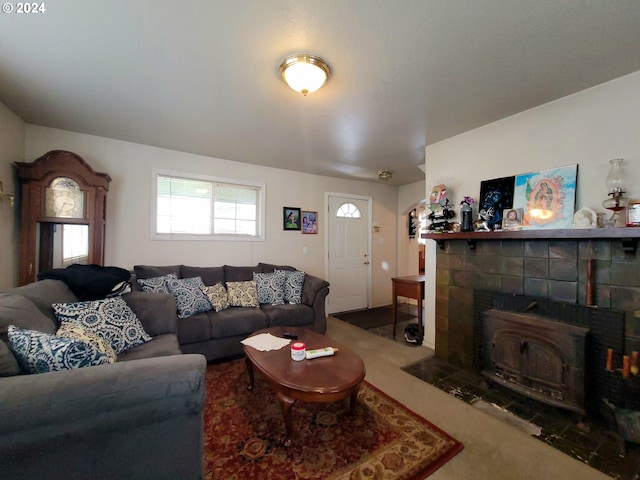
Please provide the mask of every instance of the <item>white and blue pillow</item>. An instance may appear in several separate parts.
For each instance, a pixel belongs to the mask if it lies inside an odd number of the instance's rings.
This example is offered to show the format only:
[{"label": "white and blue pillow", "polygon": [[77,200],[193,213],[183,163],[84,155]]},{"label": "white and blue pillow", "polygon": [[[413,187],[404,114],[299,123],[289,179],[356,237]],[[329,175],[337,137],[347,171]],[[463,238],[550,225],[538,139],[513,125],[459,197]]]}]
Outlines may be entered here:
[{"label": "white and blue pillow", "polygon": [[145,331],[140,321],[124,300],[120,297],[107,298],[109,299],[71,303],[54,303],[52,307],[57,318],[61,323],[69,322],[82,325],[86,329],[94,333],[108,342],[116,353],[120,354],[138,345],[148,342],[152,339]]},{"label": "white and blue pillow", "polygon": [[177,275],[173,273],[166,275],[144,279],[138,279],[137,281],[143,291],[157,293],[170,293],[167,284],[169,280],[177,279]]},{"label": "white and blue pillow", "polygon": [[302,292],[305,276],[305,272],[301,271],[275,270],[275,271],[286,275],[284,290],[284,301],[291,304],[300,304]]},{"label": "white and blue pillow", "polygon": [[114,362],[107,353],[99,349],[95,344],[75,338],[65,337],[19,328],[11,324],[8,328],[8,337],[11,350],[21,366],[27,373],[43,373],[109,364]]},{"label": "white and blue pillow", "polygon": [[286,277],[283,272],[263,273],[259,273],[253,272],[253,278],[256,284],[258,301],[261,304],[281,305],[285,303],[285,283]]},{"label": "white and blue pillow", "polygon": [[64,322],[56,332],[56,336],[69,338],[85,342],[93,346],[100,351],[106,353],[112,363],[115,363],[117,359],[117,355],[107,340],[86,329],[82,325],[69,322]]},{"label": "white and blue pillow", "polygon": [[167,280],[166,283],[169,293],[173,294],[176,299],[179,318],[186,318],[197,313],[206,312],[212,310],[212,306],[207,296],[203,291],[204,285],[200,276],[191,278],[181,279],[174,278]]}]

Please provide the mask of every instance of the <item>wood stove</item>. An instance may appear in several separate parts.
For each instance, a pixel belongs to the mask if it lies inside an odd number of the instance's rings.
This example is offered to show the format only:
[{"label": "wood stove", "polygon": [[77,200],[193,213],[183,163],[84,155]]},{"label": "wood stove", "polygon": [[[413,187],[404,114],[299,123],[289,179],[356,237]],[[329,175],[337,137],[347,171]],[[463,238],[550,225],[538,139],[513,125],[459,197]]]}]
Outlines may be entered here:
[{"label": "wood stove", "polygon": [[542,402],[585,415],[585,356],[588,328],[559,322],[539,315],[506,311],[492,308],[483,312],[483,366],[482,373],[487,379]]}]

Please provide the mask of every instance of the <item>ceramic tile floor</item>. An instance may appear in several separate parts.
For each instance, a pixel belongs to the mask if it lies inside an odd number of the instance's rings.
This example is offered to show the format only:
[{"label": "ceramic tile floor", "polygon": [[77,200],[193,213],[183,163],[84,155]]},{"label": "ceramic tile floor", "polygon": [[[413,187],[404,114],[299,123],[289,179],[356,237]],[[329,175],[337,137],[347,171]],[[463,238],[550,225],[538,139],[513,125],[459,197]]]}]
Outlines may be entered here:
[{"label": "ceramic tile floor", "polygon": [[479,399],[496,404],[523,419],[540,427],[542,432],[537,438],[616,479],[625,480],[640,480],[640,445],[628,443],[626,455],[622,456],[614,438],[606,433],[606,426],[590,423],[588,419],[583,424],[579,423],[581,419],[577,414],[552,407],[517,394],[505,388],[496,385],[489,387],[481,376],[457,368],[439,359],[434,358],[418,362],[403,368],[407,372],[470,404]]}]

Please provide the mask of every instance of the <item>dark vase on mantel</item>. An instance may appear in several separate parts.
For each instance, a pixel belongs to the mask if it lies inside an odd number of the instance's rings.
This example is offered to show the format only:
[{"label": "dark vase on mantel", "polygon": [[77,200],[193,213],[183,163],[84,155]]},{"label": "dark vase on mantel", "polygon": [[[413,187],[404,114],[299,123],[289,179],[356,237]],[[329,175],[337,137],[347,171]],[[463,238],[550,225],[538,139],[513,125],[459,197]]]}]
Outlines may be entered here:
[{"label": "dark vase on mantel", "polygon": [[461,232],[469,232],[473,231],[473,212],[472,207],[468,204],[464,203],[460,211],[461,225]]}]

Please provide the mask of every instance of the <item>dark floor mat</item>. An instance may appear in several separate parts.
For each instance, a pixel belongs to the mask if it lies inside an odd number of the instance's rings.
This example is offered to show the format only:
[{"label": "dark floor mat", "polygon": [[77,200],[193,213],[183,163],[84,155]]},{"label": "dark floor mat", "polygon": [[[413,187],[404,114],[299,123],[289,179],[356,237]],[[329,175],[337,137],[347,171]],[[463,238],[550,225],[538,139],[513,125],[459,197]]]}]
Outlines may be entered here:
[{"label": "dark floor mat", "polygon": [[[364,329],[370,329],[386,325],[393,324],[393,314],[392,305],[370,309],[347,312],[335,313],[331,315],[346,322]],[[397,312],[397,322],[399,323],[415,318],[417,322],[417,307],[406,305],[398,307]]]}]

